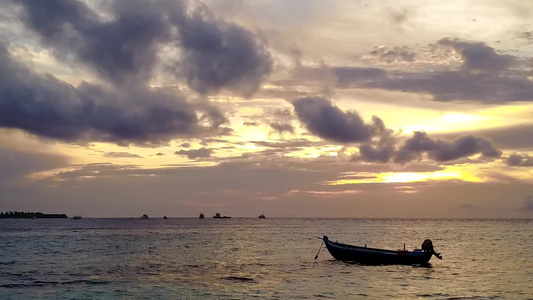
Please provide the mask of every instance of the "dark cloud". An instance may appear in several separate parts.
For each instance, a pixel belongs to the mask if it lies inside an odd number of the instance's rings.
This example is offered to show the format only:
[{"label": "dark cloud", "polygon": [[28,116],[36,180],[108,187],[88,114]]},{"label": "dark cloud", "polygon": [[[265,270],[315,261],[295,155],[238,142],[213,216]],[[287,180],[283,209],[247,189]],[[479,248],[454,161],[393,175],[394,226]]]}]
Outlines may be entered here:
[{"label": "dark cloud", "polygon": [[104,155],[105,157],[116,158],[142,158],[142,156],[133,153],[125,152],[109,152]]},{"label": "dark cloud", "polygon": [[434,100],[443,102],[460,100],[471,101],[477,101],[482,103],[491,104],[506,103],[516,101],[533,101],[533,86],[526,77],[508,77],[496,76],[492,74],[475,74],[453,71],[437,71],[425,73],[398,72],[383,78],[372,81],[360,82],[354,83],[365,87],[420,93],[430,93],[434,98]]},{"label": "dark cloud", "polygon": [[281,134],[285,132],[294,133],[294,129],[292,125],[290,124],[281,123],[273,122],[275,123],[270,123],[270,127],[276,131],[277,133]]},{"label": "dark cloud", "polygon": [[[333,67],[324,65],[316,68],[301,66],[297,68],[292,81],[276,82],[282,85],[308,85],[326,82],[331,84],[336,83],[339,88],[368,88],[407,92],[432,95],[435,101],[447,102],[452,101],[474,101],[486,104],[500,104],[518,101],[533,101],[533,86],[529,78],[531,71],[531,64],[524,60],[512,55],[500,54],[493,48],[481,42],[471,42],[454,39],[441,39],[432,51],[442,51],[443,47],[452,48],[462,56],[462,63],[458,70],[439,68],[438,70],[418,71],[387,70],[379,68],[347,67]],[[408,61],[414,58],[414,54],[404,47],[399,47],[391,50],[384,48],[376,48],[367,58],[378,63],[387,62],[388,56],[391,61]]]},{"label": "dark cloud", "polygon": [[533,167],[533,157],[531,157],[527,154],[511,154],[507,159],[507,166],[524,167]]},{"label": "dark cloud", "polygon": [[438,44],[451,47],[460,53],[463,59],[462,69],[465,71],[498,72],[508,69],[515,61],[515,57],[510,55],[505,55],[499,54],[491,47],[482,42],[474,42],[464,41],[457,39],[450,39],[447,38],[439,40]]},{"label": "dark cloud", "polygon": [[198,134],[209,130],[200,126],[194,107],[174,92],[161,89],[151,89],[142,87],[114,90],[83,82],[78,88],[60,81],[49,75],[38,75],[12,59],[5,46],[0,46],[0,52],[0,123],[0,127],[17,128],[40,136],[67,141],[104,141],[122,144],[156,145],[164,143],[177,136]]},{"label": "dark cloud", "polygon": [[415,132],[412,138],[406,141],[404,145],[395,153],[394,161],[398,163],[405,163],[420,157],[423,153],[427,153],[429,158],[439,162],[449,161],[469,156],[480,153],[483,157],[492,158],[496,158],[501,156],[501,151],[496,150],[490,141],[484,138],[470,135],[458,138],[451,142],[440,140],[433,140],[424,132]]},{"label": "dark cloud", "polygon": [[501,104],[516,101],[533,101],[533,87],[525,76],[496,76],[493,74],[485,73],[474,74],[462,72],[450,71],[439,71],[441,72],[419,73],[406,73],[400,72],[381,80],[364,83],[365,87],[379,88],[387,90],[398,90],[406,92],[425,93],[433,94],[434,100],[443,102],[460,100],[469,101],[476,101],[487,104]]},{"label": "dark cloud", "polygon": [[379,117],[374,116],[372,120],[372,134],[374,137],[378,137],[378,139],[374,139],[369,142],[361,144],[359,147],[359,157],[353,157],[352,160],[359,160],[361,159],[367,162],[379,162],[384,163],[389,161],[395,151],[395,145],[397,141],[392,130],[387,129],[383,121]]},{"label": "dark cloud", "polygon": [[[513,150],[522,149],[526,150],[533,147],[533,125],[526,124],[524,125],[510,126],[497,128],[483,129],[469,132],[473,135],[483,136],[494,142],[500,148]],[[453,139],[457,134],[455,133],[448,134],[435,134],[434,137],[440,137],[446,139]]]},{"label": "dark cloud", "polygon": [[200,93],[205,94],[225,89],[247,97],[251,96],[259,87],[264,78],[269,75],[272,69],[272,59],[264,44],[260,41],[250,32],[234,24],[228,23],[214,17],[205,7],[196,10],[186,18],[178,21],[178,28],[180,35],[179,44],[183,49],[183,58],[177,65],[177,72],[185,76],[190,86]]},{"label": "dark cloud", "polygon": [[412,138],[408,139],[400,148],[396,139],[391,132],[389,131],[381,136],[376,142],[368,143],[364,143],[359,146],[359,154],[351,159],[355,161],[362,160],[368,162],[377,162],[386,163],[391,160],[402,165],[408,162],[422,159],[424,154],[427,154],[427,158],[439,162],[453,161],[462,158],[466,158],[472,155],[481,154],[483,158],[497,158],[501,156],[502,152],[496,149],[489,140],[481,137],[470,135],[458,138],[451,142],[439,139],[432,139],[424,132],[415,132]]},{"label": "dark cloud", "polygon": [[217,128],[221,125],[228,122],[228,120],[222,112],[215,106],[208,102],[202,102],[196,105],[197,108],[201,108],[204,112],[204,114],[200,119],[200,121],[207,120],[209,120],[210,123],[213,128]]},{"label": "dark cloud", "polygon": [[189,148],[191,146],[190,143],[183,143],[179,146],[185,148]]},{"label": "dark cloud", "polygon": [[310,132],[322,138],[342,143],[348,143],[363,142],[369,140],[372,134],[372,126],[365,124],[361,117],[355,112],[344,112],[340,109],[332,104],[329,100],[321,97],[306,97],[292,101],[296,113],[298,118]]},{"label": "dark cloud", "polygon": [[371,123],[367,124],[354,112],[344,112],[337,107],[333,106],[329,100],[319,97],[299,98],[293,102],[297,116],[310,132],[328,140],[343,143],[362,143],[359,147],[359,155],[352,159],[357,160],[362,160],[370,162],[387,162],[392,159],[397,163],[403,164],[416,159],[420,159],[424,153],[431,159],[440,162],[444,162],[466,157],[476,154],[480,154],[485,158],[498,158],[503,153],[494,147],[491,141],[485,138],[471,135],[460,137],[450,142],[438,139],[433,141],[425,132],[417,132],[400,147],[397,146],[397,140],[392,130],[388,129],[380,118],[374,116]]},{"label": "dark cloud", "polygon": [[385,163],[389,161],[395,152],[394,146],[391,142],[381,146],[374,147],[369,144],[364,144],[359,147],[359,154],[361,159],[367,162],[378,162]]},{"label": "dark cloud", "polygon": [[256,122],[245,122],[244,121],[243,126],[257,126],[260,124]]},{"label": "dark cloud", "polygon": [[152,72],[158,61],[158,53],[162,46],[171,47],[182,59],[171,67],[172,72],[180,78],[185,77],[190,86],[201,94],[215,93],[224,89],[246,96],[251,96],[259,87],[261,83],[272,71],[272,60],[263,42],[259,41],[251,32],[235,24],[228,23],[213,16],[203,5],[188,15],[186,5],[181,1],[130,0],[126,1],[115,1],[109,5],[100,7],[105,10],[106,18],[102,17],[81,1],[55,0],[46,1],[14,0],[23,7],[21,19],[25,25],[39,36],[44,45],[50,47],[57,58],[68,61],[72,58],[95,71],[106,79],[116,83],[145,83],[151,78]]},{"label": "dark cloud", "polygon": [[24,7],[22,19],[25,25],[38,35],[44,43],[52,48],[57,58],[66,59],[72,55],[79,61],[93,69],[108,80],[115,82],[136,81],[140,80],[145,81],[149,78],[156,61],[158,44],[169,39],[170,27],[165,21],[165,10],[182,10],[178,5],[171,5],[169,1],[150,1],[138,0],[113,2],[111,14],[114,17],[110,20],[103,20],[83,2],[79,1],[56,0],[46,1],[16,0]]},{"label": "dark cloud", "polygon": [[190,159],[203,158],[209,158],[211,155],[213,151],[212,149],[204,148],[199,148],[201,149],[188,150],[184,150],[176,151],[175,154],[179,155],[186,156]]},{"label": "dark cloud", "polygon": [[533,88],[526,73],[519,73],[509,70],[518,60],[515,56],[498,54],[495,50],[484,43],[463,41],[456,39],[443,39],[438,42],[441,46],[451,47],[461,54],[463,60],[461,69],[457,71],[405,72],[389,72],[387,76],[377,77],[372,80],[354,80],[350,83],[360,86],[390,90],[396,90],[419,93],[430,93],[436,101],[455,101],[459,100],[474,101],[490,104],[504,103],[516,101],[533,101]]},{"label": "dark cloud", "polygon": [[[533,101],[533,86],[528,78],[530,71],[507,70],[499,74],[492,72],[467,72],[459,70],[428,71],[424,72],[392,71],[376,68],[363,68],[351,67],[323,69],[306,68],[302,67],[295,80],[289,83],[277,82],[285,86],[290,85],[315,84],[307,81],[325,81],[334,82],[326,75],[332,73],[339,88],[367,88],[425,94],[433,95],[433,100],[442,102],[459,101],[474,101],[486,104],[501,104],[519,101]],[[272,94],[279,97],[280,92]]]}]

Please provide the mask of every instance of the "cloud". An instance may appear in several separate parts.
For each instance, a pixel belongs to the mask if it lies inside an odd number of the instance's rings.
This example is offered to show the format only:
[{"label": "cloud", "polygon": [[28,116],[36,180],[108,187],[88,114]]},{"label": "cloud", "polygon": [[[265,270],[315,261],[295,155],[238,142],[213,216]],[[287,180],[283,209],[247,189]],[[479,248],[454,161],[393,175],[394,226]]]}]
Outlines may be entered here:
[{"label": "cloud", "polygon": [[520,38],[524,39],[530,43],[532,43],[533,41],[533,31],[527,31],[525,32],[521,32],[517,34],[517,37]]},{"label": "cloud", "polygon": [[451,142],[440,140],[433,140],[424,132],[414,132],[413,137],[405,142],[403,146],[399,148],[395,154],[394,161],[398,163],[405,163],[414,159],[419,158],[422,153],[427,153],[430,158],[436,161],[441,162],[449,161],[469,156],[480,153],[483,157],[492,158],[496,158],[501,156],[501,151],[496,150],[490,141],[484,138],[470,135],[458,138]]},{"label": "cloud", "polygon": [[496,104],[517,101],[533,101],[533,87],[528,77],[529,71],[514,70],[510,69],[520,61],[517,57],[497,53],[495,49],[481,42],[472,42],[455,39],[441,39],[438,44],[445,47],[450,47],[461,54],[462,64],[459,70],[449,70],[413,72],[393,71],[387,72],[386,76],[359,79],[354,77],[350,83],[356,86],[420,93],[430,93],[436,101],[476,101],[487,104]]},{"label": "cloud", "polygon": [[369,58],[374,62],[378,62],[390,64],[402,62],[413,62],[416,55],[412,50],[405,46],[401,47],[395,47],[391,49],[384,46],[380,46],[373,49],[369,54]]},{"label": "cloud", "polygon": [[378,68],[370,68],[348,67],[339,67],[331,69],[336,76],[338,83],[342,86],[347,86],[353,82],[363,82],[375,80],[375,79],[384,77],[387,73],[383,70]]},{"label": "cloud", "polygon": [[392,143],[388,143],[382,146],[374,147],[369,144],[364,144],[359,147],[359,154],[361,159],[367,162],[378,162],[385,163],[389,161],[395,152],[394,146]]},{"label": "cloud", "polygon": [[4,148],[0,145],[0,186],[7,185],[8,183],[18,179],[23,179],[23,177],[31,173],[63,167],[67,166],[69,163],[67,157],[60,155],[16,150]]},{"label": "cloud", "polygon": [[186,18],[178,21],[178,29],[180,34],[179,43],[183,50],[183,57],[177,64],[177,73],[185,76],[189,85],[201,94],[213,93],[225,89],[249,98],[259,87],[264,78],[269,75],[272,70],[272,59],[264,44],[260,41],[250,32],[234,24],[228,23],[214,17],[204,6],[196,10]]},{"label": "cloud", "polygon": [[533,165],[533,157],[531,157],[527,154],[511,154],[507,159],[507,165],[509,166],[524,167],[532,167]]},{"label": "cloud", "polygon": [[248,97],[252,95],[272,70],[272,60],[263,42],[259,40],[249,31],[235,24],[228,23],[215,17],[205,6],[200,6],[188,14],[186,4],[181,1],[148,1],[140,0],[116,1],[109,5],[101,5],[102,12],[97,12],[82,1],[53,0],[44,2],[19,0],[22,10],[21,19],[25,26],[37,34],[44,45],[52,48],[55,56],[61,60],[80,62],[95,71],[107,80],[117,84],[135,84],[148,82],[158,62],[158,55],[162,47],[167,47],[170,52],[179,56],[178,63],[174,63],[168,68],[180,79],[185,78],[191,88],[202,94],[216,93],[224,89]]},{"label": "cloud", "polygon": [[109,152],[104,155],[105,157],[116,158],[141,158],[143,157],[137,154],[126,152]]},{"label": "cloud", "polygon": [[460,137],[450,142],[438,139],[433,141],[425,132],[416,132],[400,148],[397,144],[397,139],[392,130],[388,129],[380,118],[374,116],[371,123],[365,124],[356,112],[344,112],[337,107],[332,105],[330,101],[321,97],[306,97],[292,101],[299,119],[311,133],[328,140],[341,143],[359,143],[359,154],[353,157],[352,160],[361,160],[369,162],[379,162],[386,163],[392,159],[397,163],[404,164],[410,161],[421,158],[422,154],[426,153],[430,159],[440,162],[450,161],[480,153],[485,158],[497,158],[501,156],[502,152],[496,149],[490,140],[482,137],[470,135]]},{"label": "cloud", "polygon": [[103,141],[121,144],[156,145],[162,144],[177,136],[190,136],[209,132],[213,129],[200,126],[195,107],[171,90],[159,89],[152,89],[142,86],[123,89],[112,89],[83,82],[78,88],[60,81],[48,74],[41,75],[35,73],[11,58],[6,46],[0,45],[0,67],[3,71],[0,76],[0,127],[17,128],[41,136],[70,142]]},{"label": "cloud", "polygon": [[363,142],[369,140],[372,135],[372,126],[365,124],[361,117],[355,112],[344,112],[340,109],[332,104],[329,100],[321,97],[304,97],[292,101],[296,113],[298,118],[310,132],[324,139],[342,143],[348,143]]},{"label": "cloud", "polygon": [[270,127],[276,131],[277,133],[281,134],[285,132],[294,133],[294,129],[292,125],[291,124],[272,122],[274,123],[270,123]]},{"label": "cloud", "polygon": [[361,86],[369,88],[377,88],[387,90],[397,90],[405,92],[426,93],[433,95],[435,101],[439,101],[444,102],[462,100],[469,101],[477,101],[481,103],[490,104],[508,103],[515,101],[533,101],[533,87],[527,77],[523,76],[495,76],[494,74],[484,73],[476,74],[454,71],[433,71],[429,72],[400,72],[390,73],[389,76],[372,80],[351,82],[357,86]]},{"label": "cloud", "polygon": [[310,141],[306,140],[304,140],[292,139],[292,140],[281,142],[256,141],[253,141],[254,144],[266,147],[284,149],[288,149],[291,151],[297,149],[301,149],[306,147],[310,147],[314,145],[314,143]]},{"label": "cloud", "polygon": [[439,162],[445,162],[468,157],[476,154],[480,154],[485,158],[497,158],[501,156],[502,152],[496,149],[491,142],[491,141],[482,137],[470,135],[457,138],[451,142],[440,139],[432,139],[424,132],[415,132],[411,138],[405,141],[403,145],[399,146],[396,138],[390,130],[381,135],[380,139],[371,143],[364,143],[359,146],[359,154],[351,158],[355,161],[362,160],[366,162],[375,162],[386,163],[392,160],[396,163],[403,164],[416,160],[420,160],[423,156],[423,154],[427,154],[427,158]]},{"label": "cloud", "polygon": [[136,81],[140,80],[145,81],[149,78],[156,61],[159,42],[167,41],[170,37],[170,26],[164,21],[165,10],[181,10],[178,4],[170,5],[171,1],[161,2],[136,0],[130,1],[115,1],[111,7],[111,20],[104,20],[83,2],[55,0],[49,1],[32,1],[20,0],[23,10],[21,19],[26,26],[38,35],[43,43],[53,49],[55,56],[61,59],[67,59],[72,55],[78,61],[91,68],[108,80],[115,82]]},{"label": "cloud", "polygon": [[451,47],[460,53],[463,59],[462,70],[470,72],[474,71],[489,72],[498,72],[506,70],[515,62],[515,56],[498,54],[495,49],[482,42],[474,42],[464,41],[457,39],[453,39],[445,38],[438,41],[438,44]]},{"label": "cloud", "polygon": [[[533,147],[533,125],[525,124],[520,125],[510,126],[497,128],[483,129],[469,132],[474,135],[479,135],[487,138],[503,149],[509,149],[513,150],[520,149],[528,149]],[[451,134],[435,134],[434,136],[447,139],[455,137],[456,133]]]},{"label": "cloud", "polygon": [[430,57],[439,56],[444,48],[450,48],[459,53],[462,60],[459,68],[455,68],[453,64],[440,62],[428,71],[426,61],[408,61],[415,58],[414,54],[405,47],[398,47],[391,50],[386,48],[377,48],[364,58],[374,63],[395,62],[409,64],[411,70],[422,66],[418,71],[391,70],[374,67],[337,67],[324,65],[316,67],[297,66],[293,80],[277,81],[281,85],[308,85],[326,82],[330,84],[336,84],[338,88],[363,88],[389,90],[432,95],[434,101],[444,102],[457,101],[473,101],[485,104],[501,104],[519,101],[533,101],[533,86],[529,78],[531,71],[531,64],[526,60],[512,55],[500,54],[493,48],[481,42],[472,42],[455,39],[442,39],[435,45],[431,45],[429,53],[423,55]]},{"label": "cloud", "polygon": [[211,155],[213,151],[212,149],[204,148],[199,148],[201,149],[185,150],[176,151],[175,154],[186,156],[190,159],[203,158],[209,158]]}]

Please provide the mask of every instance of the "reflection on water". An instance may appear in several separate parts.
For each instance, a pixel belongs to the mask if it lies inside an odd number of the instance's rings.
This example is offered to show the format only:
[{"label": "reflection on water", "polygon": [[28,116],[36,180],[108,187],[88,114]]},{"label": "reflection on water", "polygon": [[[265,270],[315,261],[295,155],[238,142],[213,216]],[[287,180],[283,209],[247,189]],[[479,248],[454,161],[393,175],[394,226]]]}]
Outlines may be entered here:
[{"label": "reflection on water", "polygon": [[[0,220],[1,243],[0,248],[0,298],[5,299],[160,298],[202,299],[206,298],[233,299],[257,297],[285,299],[330,298],[338,299],[377,298],[412,299],[417,298],[448,299],[459,298],[481,298],[525,299],[533,297],[532,220],[426,220],[368,219],[231,219],[227,220],[205,219],[85,219],[79,220]],[[324,248],[317,260],[313,260],[321,242],[317,237],[324,235],[341,242],[379,248],[398,249],[406,243],[408,249],[419,248],[425,238],[432,239],[435,249],[443,255],[443,260],[432,259],[428,267],[406,266],[363,266],[334,260]]]}]

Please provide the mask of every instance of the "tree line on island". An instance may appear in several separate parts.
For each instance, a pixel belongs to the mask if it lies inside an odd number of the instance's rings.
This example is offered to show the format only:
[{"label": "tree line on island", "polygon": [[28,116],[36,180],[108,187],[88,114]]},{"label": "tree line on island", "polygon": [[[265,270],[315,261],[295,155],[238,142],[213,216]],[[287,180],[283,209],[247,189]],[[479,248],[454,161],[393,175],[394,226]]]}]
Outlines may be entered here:
[{"label": "tree line on island", "polygon": [[68,218],[66,214],[45,214],[41,212],[27,212],[11,211],[7,211],[5,212],[0,212],[0,219],[9,218],[31,218],[29,219],[36,218]]}]

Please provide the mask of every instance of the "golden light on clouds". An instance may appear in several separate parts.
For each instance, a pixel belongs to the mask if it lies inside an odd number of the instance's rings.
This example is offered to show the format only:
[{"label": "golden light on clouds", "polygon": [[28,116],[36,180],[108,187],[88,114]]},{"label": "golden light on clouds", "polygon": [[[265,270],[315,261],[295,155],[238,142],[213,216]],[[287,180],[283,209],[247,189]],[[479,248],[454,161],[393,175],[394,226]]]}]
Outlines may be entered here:
[{"label": "golden light on clouds", "polygon": [[[357,175],[348,175],[347,178],[338,180],[325,182],[326,185],[347,185],[371,183],[411,183],[415,182],[438,181],[458,180],[466,182],[483,182],[483,179],[479,177],[471,171],[454,166],[450,166],[441,171],[433,172],[394,172],[372,173],[367,172]],[[349,178],[350,176],[357,177],[352,179]]]},{"label": "golden light on clouds", "polygon": [[475,114],[453,113],[446,113],[440,116],[436,116],[432,118],[423,120],[421,123],[410,125],[406,125],[402,127],[405,133],[410,134],[415,131],[436,132],[452,132],[461,130],[467,127],[471,129],[480,129],[485,127],[487,123],[493,122],[493,118],[491,117]]}]

